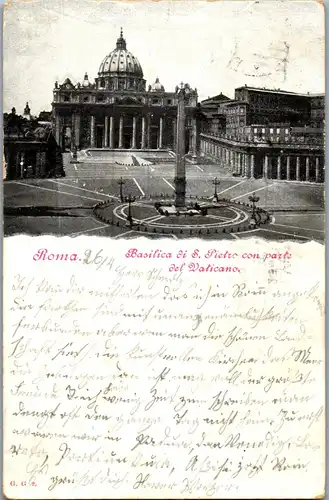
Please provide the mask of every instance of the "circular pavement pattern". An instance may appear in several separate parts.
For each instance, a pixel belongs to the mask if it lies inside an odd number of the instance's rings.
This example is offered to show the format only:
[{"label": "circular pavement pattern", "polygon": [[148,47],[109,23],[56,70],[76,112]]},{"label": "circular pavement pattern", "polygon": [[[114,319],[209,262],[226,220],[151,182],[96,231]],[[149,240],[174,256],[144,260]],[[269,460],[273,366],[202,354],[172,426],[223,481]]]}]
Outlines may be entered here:
[{"label": "circular pavement pattern", "polygon": [[[233,202],[220,202],[216,203],[206,202],[199,203],[201,207],[207,208],[207,215],[189,215],[185,214],[173,215],[168,216],[159,214],[158,210],[154,206],[154,201],[147,202],[142,200],[131,203],[131,213],[134,226],[141,226],[151,231],[165,229],[169,230],[186,229],[193,229],[197,230],[206,229],[218,229],[232,228],[236,226],[249,225],[251,217],[251,207],[242,206]],[[109,204],[102,204],[97,209],[96,214],[106,221],[111,224],[123,225],[128,225],[127,221],[129,210],[128,203],[113,203]],[[259,219],[262,217],[258,215]]]}]

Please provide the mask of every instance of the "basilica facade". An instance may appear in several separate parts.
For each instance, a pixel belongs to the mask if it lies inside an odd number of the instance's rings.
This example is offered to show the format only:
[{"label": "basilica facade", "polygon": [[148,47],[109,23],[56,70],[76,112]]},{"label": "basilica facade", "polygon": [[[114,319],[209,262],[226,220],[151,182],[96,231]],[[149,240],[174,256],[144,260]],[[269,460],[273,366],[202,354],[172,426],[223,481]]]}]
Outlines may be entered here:
[{"label": "basilica facade", "polygon": [[[94,148],[125,149],[174,149],[176,145],[176,123],[177,117],[178,87],[172,92],[167,92],[157,77],[152,85],[147,85],[140,62],[128,49],[121,30],[116,46],[101,62],[97,76],[92,83],[86,73],[82,82],[74,84],[68,77],[61,85],[56,82],[53,92],[53,124],[56,140],[63,151],[75,148],[79,149]],[[197,90],[188,87],[186,107],[186,153],[196,154],[197,145]]]}]

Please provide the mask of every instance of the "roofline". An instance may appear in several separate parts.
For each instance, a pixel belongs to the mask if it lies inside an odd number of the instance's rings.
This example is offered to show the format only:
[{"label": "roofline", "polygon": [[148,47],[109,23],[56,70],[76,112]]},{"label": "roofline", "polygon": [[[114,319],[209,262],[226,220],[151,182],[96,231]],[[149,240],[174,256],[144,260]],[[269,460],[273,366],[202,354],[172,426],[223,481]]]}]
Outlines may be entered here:
[{"label": "roofline", "polygon": [[245,86],[240,86],[242,87],[238,87],[234,90],[240,90],[244,89],[254,91],[263,92],[280,93],[278,94],[290,95],[306,97],[324,97],[326,93],[317,93],[313,94],[307,93],[301,93],[283,90],[281,89],[270,89],[253,87]]}]

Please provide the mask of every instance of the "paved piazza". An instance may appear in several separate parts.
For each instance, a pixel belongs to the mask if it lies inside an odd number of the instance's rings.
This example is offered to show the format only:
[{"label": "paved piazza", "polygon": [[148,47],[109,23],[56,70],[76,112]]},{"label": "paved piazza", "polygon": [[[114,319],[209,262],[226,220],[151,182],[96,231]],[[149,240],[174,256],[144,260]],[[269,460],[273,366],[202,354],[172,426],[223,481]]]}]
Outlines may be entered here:
[{"label": "paved piazza", "polygon": [[[198,236],[195,230],[201,231],[202,237],[208,239],[237,239],[255,236],[277,241],[291,239],[301,241],[314,240],[322,242],[324,238],[324,185],[311,183],[239,178],[232,177],[218,165],[186,165],[187,177],[187,202],[210,206],[214,188],[212,182],[216,176],[220,181],[218,188],[219,198],[226,200],[210,208],[206,216],[197,215],[180,217],[159,215],[149,197],[155,196],[157,200],[164,199],[167,203],[174,196],[174,164],[122,165],[94,161],[90,163],[69,163],[69,155],[64,155],[66,177],[57,179],[6,181],[4,185],[5,235],[12,235],[26,232],[35,235],[48,234],[77,236],[82,235],[94,235],[117,238],[142,236],[149,238],[186,238]],[[270,223],[254,229],[249,225],[251,209],[243,205],[254,192],[260,199],[258,205],[272,215]],[[120,201],[118,180],[124,180],[123,195],[137,198],[132,205],[132,216],[138,229],[127,227],[128,204]],[[106,202],[103,209],[102,218],[94,206]],[[222,230],[234,226],[233,232]]]}]

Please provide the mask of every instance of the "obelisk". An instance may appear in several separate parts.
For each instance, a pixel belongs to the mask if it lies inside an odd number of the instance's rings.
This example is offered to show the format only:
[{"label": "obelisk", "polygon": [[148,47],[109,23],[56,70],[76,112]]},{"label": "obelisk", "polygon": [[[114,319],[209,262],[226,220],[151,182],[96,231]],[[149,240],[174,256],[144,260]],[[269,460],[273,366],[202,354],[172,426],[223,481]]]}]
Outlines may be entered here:
[{"label": "obelisk", "polygon": [[175,206],[178,208],[185,207],[186,183],[185,158],[185,102],[186,90],[182,83],[180,88],[177,91],[178,96],[177,115],[177,123],[176,152],[175,175]]}]

